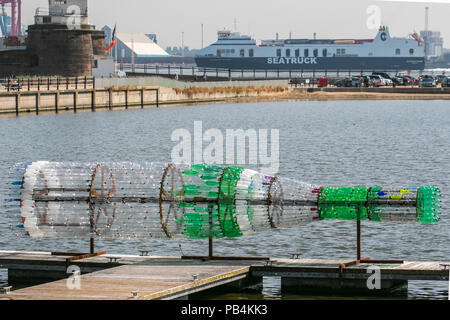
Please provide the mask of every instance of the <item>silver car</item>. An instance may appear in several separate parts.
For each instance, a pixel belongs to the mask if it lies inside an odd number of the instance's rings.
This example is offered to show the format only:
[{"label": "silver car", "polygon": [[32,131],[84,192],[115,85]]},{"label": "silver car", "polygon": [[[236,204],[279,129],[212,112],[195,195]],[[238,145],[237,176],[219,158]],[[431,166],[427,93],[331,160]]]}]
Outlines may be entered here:
[{"label": "silver car", "polygon": [[391,79],[383,78],[382,76],[382,85],[385,86],[393,86],[393,81]]},{"label": "silver car", "polygon": [[419,82],[419,87],[423,87],[421,88],[428,87],[436,87],[436,81],[432,78],[428,78],[428,77],[426,78],[422,78]]}]

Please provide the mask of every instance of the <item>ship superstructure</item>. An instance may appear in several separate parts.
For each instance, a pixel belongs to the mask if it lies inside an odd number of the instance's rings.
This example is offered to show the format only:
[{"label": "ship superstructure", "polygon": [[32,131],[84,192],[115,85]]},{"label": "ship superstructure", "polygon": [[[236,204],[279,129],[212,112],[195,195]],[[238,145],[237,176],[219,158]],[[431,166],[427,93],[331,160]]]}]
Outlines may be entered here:
[{"label": "ship superstructure", "polygon": [[423,70],[425,66],[425,58],[423,40],[415,34],[404,38],[397,38],[391,37],[388,27],[382,26],[374,39],[296,39],[264,40],[259,44],[249,36],[226,30],[218,32],[218,41],[201,50],[195,58],[198,67],[236,69],[256,69],[315,70],[371,70]]}]

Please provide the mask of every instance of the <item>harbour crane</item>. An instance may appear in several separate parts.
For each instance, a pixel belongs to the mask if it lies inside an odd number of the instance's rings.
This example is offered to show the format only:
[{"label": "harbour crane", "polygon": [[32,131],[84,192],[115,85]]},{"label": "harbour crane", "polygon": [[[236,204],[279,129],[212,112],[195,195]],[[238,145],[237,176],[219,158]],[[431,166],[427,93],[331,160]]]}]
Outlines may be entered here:
[{"label": "harbour crane", "polygon": [[[22,34],[21,30],[22,20],[21,22],[22,14],[22,0],[0,0],[1,11],[0,16],[0,28],[4,36],[18,36]],[[8,31],[6,16],[7,18],[5,7],[7,4],[11,4],[11,26]]]}]

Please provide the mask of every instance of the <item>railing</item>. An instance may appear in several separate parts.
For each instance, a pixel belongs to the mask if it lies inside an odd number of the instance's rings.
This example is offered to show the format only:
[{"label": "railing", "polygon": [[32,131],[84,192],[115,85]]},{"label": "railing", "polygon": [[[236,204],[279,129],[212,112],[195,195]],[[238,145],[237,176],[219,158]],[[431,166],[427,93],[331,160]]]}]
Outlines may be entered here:
[{"label": "railing", "polygon": [[36,9],[35,14],[37,16],[65,16],[70,15],[83,16],[87,16],[87,12],[88,13],[87,9],[81,10],[82,9],[75,10],[71,10],[65,11],[61,9],[62,10],[58,10],[52,9],[54,10],[49,10],[49,8],[42,8],[42,7]]},{"label": "railing", "polygon": [[[331,78],[341,78],[355,76],[372,74],[372,72],[380,72],[380,70],[348,70],[342,69],[338,70],[334,69],[330,70],[288,69],[273,69],[269,70],[253,69],[235,69],[213,68],[204,68],[193,66],[156,65],[142,64],[136,64],[120,63],[119,68],[121,71],[173,77],[173,78],[188,77],[195,81],[220,80],[237,80],[235,79],[250,80],[279,79],[316,79],[325,76]],[[407,70],[409,74],[415,74],[420,75],[422,71]],[[385,72],[397,73],[404,70],[382,70]]]},{"label": "railing", "polygon": [[73,111],[75,114],[80,110],[85,110],[94,112],[98,109],[105,109],[112,110],[118,108],[143,108],[147,106],[160,107],[160,89],[156,87],[130,87],[116,88],[110,87],[106,88],[77,89],[46,91],[0,92],[0,96],[2,103],[0,103],[0,114],[14,114],[18,116],[23,113],[34,113],[37,115],[44,112],[52,112],[56,113]]},{"label": "railing", "polygon": [[95,77],[66,77],[62,78],[48,77],[46,78],[40,77],[38,78],[22,78],[16,79],[12,78],[4,79],[0,79],[0,91],[8,91],[6,92],[15,91],[43,91],[81,89],[90,89],[95,88]]}]

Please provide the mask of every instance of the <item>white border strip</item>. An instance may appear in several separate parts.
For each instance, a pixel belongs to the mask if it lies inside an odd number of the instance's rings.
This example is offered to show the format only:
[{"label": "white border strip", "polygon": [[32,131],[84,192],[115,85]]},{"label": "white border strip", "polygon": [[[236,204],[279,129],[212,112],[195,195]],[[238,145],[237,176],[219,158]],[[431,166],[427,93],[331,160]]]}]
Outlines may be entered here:
[{"label": "white border strip", "polygon": [[416,3],[427,3],[444,4],[450,4],[450,0],[378,0],[376,1],[383,2],[399,2]]}]

